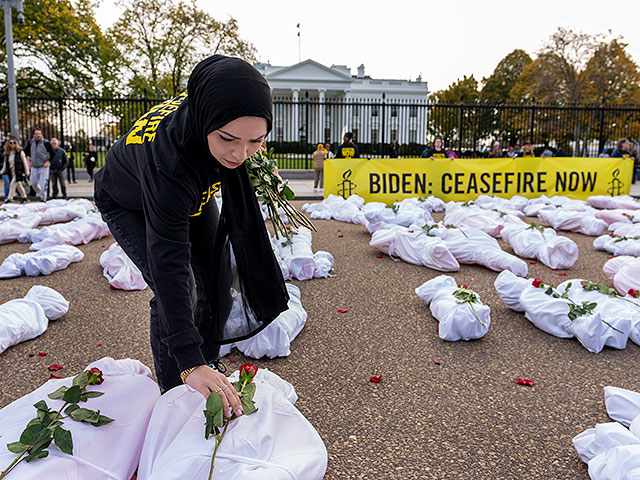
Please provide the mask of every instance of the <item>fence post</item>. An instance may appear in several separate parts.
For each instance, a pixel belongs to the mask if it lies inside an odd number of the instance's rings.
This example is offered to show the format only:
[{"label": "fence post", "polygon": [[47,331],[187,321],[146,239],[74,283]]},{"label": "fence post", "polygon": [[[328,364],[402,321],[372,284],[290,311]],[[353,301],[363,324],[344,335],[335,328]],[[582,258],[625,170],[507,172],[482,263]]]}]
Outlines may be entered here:
[{"label": "fence post", "polygon": [[605,100],[602,96],[600,109],[599,114],[599,133],[598,137],[599,141],[599,145],[598,152],[595,152],[598,156],[603,149],[606,140],[604,134],[604,104]]},{"label": "fence post", "polygon": [[535,111],[535,98],[532,98],[531,112],[530,121],[530,127],[529,140],[532,144],[533,147],[534,139],[534,131]]},{"label": "fence post", "polygon": [[385,124],[386,126],[385,117],[385,102],[386,94],[384,93],[382,94],[381,113],[381,120],[382,124],[381,133],[381,157],[384,158],[385,148]]},{"label": "fence post", "polygon": [[308,99],[309,95],[307,90],[305,97],[305,169],[310,169],[310,162],[309,141],[309,106],[310,104]]},{"label": "fence post", "polygon": [[62,96],[58,97],[59,123],[59,130],[60,142],[61,142],[60,146],[64,148],[65,144],[64,135],[64,120],[63,109],[64,105],[63,103],[64,101]]},{"label": "fence post", "polygon": [[462,150],[462,134],[463,112],[463,105],[462,101],[459,105],[459,109],[458,128],[458,150],[461,154]]}]

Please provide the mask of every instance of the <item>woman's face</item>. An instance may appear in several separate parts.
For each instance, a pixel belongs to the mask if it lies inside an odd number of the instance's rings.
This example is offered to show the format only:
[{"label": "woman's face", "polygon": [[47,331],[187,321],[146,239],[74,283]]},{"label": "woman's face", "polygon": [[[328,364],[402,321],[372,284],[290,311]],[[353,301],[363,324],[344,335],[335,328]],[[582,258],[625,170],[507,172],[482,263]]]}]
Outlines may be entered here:
[{"label": "woman's face", "polygon": [[437,149],[441,149],[442,147],[442,140],[438,138],[437,137],[434,141],[434,147]]},{"label": "woman's face", "polygon": [[245,116],[234,120],[208,134],[207,139],[209,148],[211,153],[218,161],[223,166],[230,169],[236,168],[242,164],[247,159],[256,153],[258,149],[265,139],[267,131],[267,120],[261,117]]},{"label": "woman's face", "polygon": [[11,150],[15,150],[17,147],[17,142],[14,140],[9,140],[9,147]]}]

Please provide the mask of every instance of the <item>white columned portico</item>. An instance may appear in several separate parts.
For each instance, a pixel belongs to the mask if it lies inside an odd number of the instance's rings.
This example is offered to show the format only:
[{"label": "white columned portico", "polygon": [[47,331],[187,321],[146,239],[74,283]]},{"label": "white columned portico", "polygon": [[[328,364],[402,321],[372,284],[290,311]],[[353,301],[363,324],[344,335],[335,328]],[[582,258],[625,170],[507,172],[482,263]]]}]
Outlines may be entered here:
[{"label": "white columned portico", "polygon": [[292,128],[293,132],[292,133],[292,141],[300,141],[299,122],[299,113],[300,109],[298,104],[299,100],[299,89],[292,89],[292,100],[294,103],[292,106],[293,112],[292,119],[293,117]]}]

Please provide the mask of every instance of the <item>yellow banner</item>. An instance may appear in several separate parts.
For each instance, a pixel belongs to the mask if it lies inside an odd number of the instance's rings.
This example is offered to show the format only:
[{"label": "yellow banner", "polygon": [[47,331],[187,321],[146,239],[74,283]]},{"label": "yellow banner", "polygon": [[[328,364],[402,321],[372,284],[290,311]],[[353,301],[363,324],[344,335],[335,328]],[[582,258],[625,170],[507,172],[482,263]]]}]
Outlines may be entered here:
[{"label": "yellow banner", "polygon": [[512,159],[427,159],[423,158],[385,159],[333,159],[325,161],[324,172],[324,195],[333,194],[345,197],[355,193],[368,201],[380,201],[388,204],[407,198],[433,195],[446,201],[464,201],[473,200],[479,195],[483,194],[509,198],[516,194],[529,198],[536,198],[544,194],[548,196],[561,195],[584,200],[591,195],[623,195],[629,193],[632,175],[633,160],[614,158],[550,158],[529,157]]}]

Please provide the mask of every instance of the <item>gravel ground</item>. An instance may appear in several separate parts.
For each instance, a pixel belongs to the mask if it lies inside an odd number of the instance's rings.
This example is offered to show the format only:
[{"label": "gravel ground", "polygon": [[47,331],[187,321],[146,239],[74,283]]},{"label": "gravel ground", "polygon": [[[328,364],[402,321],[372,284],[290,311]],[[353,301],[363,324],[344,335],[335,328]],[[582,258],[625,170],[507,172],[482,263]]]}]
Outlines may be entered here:
[{"label": "gravel ground", "polygon": [[[292,383],[300,396],[297,407],[315,427],[326,444],[329,460],[326,479],[588,479],[587,471],[572,447],[570,438],[597,423],[609,421],[603,403],[603,386],[612,385],[640,391],[636,367],[640,362],[640,348],[630,342],[625,350],[606,349],[599,355],[591,354],[575,340],[558,339],[537,329],[520,314],[508,310],[500,301],[492,284],[498,273],[479,266],[464,266],[453,276],[479,293],[484,303],[491,306],[492,325],[487,335],[478,341],[449,343],[438,339],[435,321],[428,308],[414,293],[414,288],[441,273],[390,259],[368,246],[370,236],[363,227],[334,221],[318,221],[312,249],[330,251],[336,259],[335,278],[298,282],[309,317],[306,326],[294,342],[290,358],[252,361],[258,366],[268,368]],[[59,362],[66,367],[58,373],[69,375],[102,356],[137,358],[151,367],[152,357],[148,341],[148,292],[110,291],[97,258],[113,241],[110,237],[81,247],[86,259],[48,277],[12,279],[0,282],[0,297],[3,301],[23,296],[31,285],[42,284],[58,289],[72,304],[66,317],[50,324],[48,331],[36,339],[11,348],[0,359],[0,407],[33,390],[49,378],[48,365]],[[541,264],[529,265],[529,275],[554,284],[575,276],[611,285],[601,270],[608,254],[594,250],[591,237],[571,233],[580,248],[580,258],[565,278]],[[27,251],[27,245],[13,244],[0,246],[0,260],[11,253]],[[513,383],[519,376],[536,381],[532,388]],[[235,349],[229,357],[240,363],[246,359]],[[370,383],[369,376],[383,374],[381,383]]]}]

